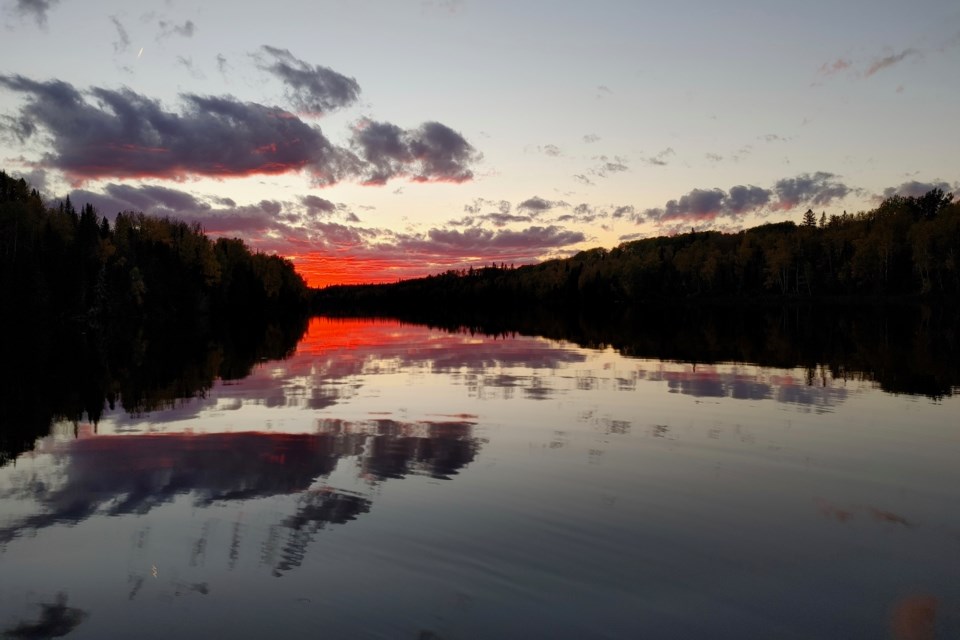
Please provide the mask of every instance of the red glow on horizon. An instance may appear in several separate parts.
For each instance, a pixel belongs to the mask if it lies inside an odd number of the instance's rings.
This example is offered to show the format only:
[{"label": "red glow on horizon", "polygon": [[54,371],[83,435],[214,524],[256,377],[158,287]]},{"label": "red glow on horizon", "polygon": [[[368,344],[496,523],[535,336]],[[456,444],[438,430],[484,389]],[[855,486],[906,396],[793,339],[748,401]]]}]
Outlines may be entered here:
[{"label": "red glow on horizon", "polygon": [[434,265],[422,265],[414,266],[408,263],[399,263],[385,259],[313,253],[302,255],[288,254],[298,272],[310,287],[319,288],[334,285],[347,285],[388,283],[403,279],[422,277],[444,270],[449,267]]}]

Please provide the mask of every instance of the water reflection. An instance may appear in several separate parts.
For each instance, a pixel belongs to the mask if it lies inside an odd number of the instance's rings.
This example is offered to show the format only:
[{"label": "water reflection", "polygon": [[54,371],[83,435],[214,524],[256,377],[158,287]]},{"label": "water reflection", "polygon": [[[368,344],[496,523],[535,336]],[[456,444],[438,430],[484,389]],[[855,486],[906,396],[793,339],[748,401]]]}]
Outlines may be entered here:
[{"label": "water reflection", "polygon": [[121,397],[94,422],[58,421],[52,434],[0,467],[0,630],[32,638],[63,629],[75,637],[138,637],[145,627],[170,637],[296,635],[315,627],[334,637],[503,637],[591,637],[916,637],[958,629],[950,559],[958,549],[956,397],[932,401],[884,394],[874,381],[818,366],[779,367],[733,362],[701,363],[626,357],[611,348],[590,349],[538,337],[459,334],[394,321],[314,319],[297,348],[280,359],[259,361],[242,379],[215,379],[199,396],[126,411]]},{"label": "water reflection", "polygon": [[27,640],[39,640],[66,636],[77,628],[89,614],[81,609],[67,606],[67,595],[61,592],[53,603],[39,603],[40,612],[39,619],[33,622],[23,621],[8,629],[3,632],[3,637]]},{"label": "water reflection", "polygon": [[278,572],[297,565],[295,559],[310,536],[325,526],[345,523],[370,510],[370,498],[314,486],[333,471],[342,458],[355,458],[357,473],[371,484],[418,474],[446,480],[474,460],[481,443],[471,434],[475,423],[467,420],[409,422],[381,419],[360,422],[326,419],[319,421],[316,434],[261,433],[190,433],[127,435],[94,435],[88,430],[81,438],[65,440],[49,438],[41,442],[34,455],[48,457],[51,464],[32,470],[14,471],[7,476],[11,487],[0,493],[0,498],[34,503],[38,512],[16,519],[0,529],[0,544],[51,526],[76,524],[93,516],[143,515],[181,495],[189,495],[197,507],[233,501],[245,501],[280,495],[301,494],[295,513],[282,519],[281,526],[295,531],[293,549],[286,547]]}]

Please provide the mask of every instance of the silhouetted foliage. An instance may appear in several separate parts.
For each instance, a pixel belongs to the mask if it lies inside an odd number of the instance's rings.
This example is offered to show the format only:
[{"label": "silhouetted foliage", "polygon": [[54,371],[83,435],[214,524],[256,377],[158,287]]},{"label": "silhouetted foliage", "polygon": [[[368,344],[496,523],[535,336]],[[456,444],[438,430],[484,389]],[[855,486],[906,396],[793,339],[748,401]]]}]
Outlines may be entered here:
[{"label": "silhouetted foliage", "polygon": [[147,411],[168,402],[204,392],[216,378],[242,378],[260,357],[279,358],[290,352],[305,329],[309,290],[290,262],[280,257],[251,252],[239,239],[210,240],[197,224],[121,211],[111,223],[87,203],[77,210],[69,198],[47,208],[36,190],[0,171],[0,330],[3,334],[4,375],[0,385],[0,463],[6,452],[31,446],[34,438],[44,434],[54,419],[97,421],[105,406],[121,401],[128,411]]},{"label": "silhouetted foliage", "polygon": [[119,212],[112,224],[87,203],[78,211],[68,197],[54,207],[45,207],[40,197],[23,179],[15,180],[0,171],[0,299],[12,302],[10,313],[25,317],[52,316],[68,323],[91,326],[143,323],[158,325],[207,323],[227,314],[266,316],[306,310],[308,289],[289,261],[280,257],[251,252],[239,239],[210,240],[199,225],[131,212]]},{"label": "silhouetted foliage", "polygon": [[630,241],[610,250],[600,248],[581,252],[571,257],[513,269],[502,266],[450,271],[434,276],[384,285],[332,286],[314,293],[315,311],[405,312],[438,303],[473,309],[505,309],[517,306],[548,305],[577,308],[683,299],[712,300],[754,298],[870,298],[924,295],[956,298],[960,291],[960,203],[952,203],[952,195],[935,189],[921,197],[892,196],[871,212],[830,216],[818,227],[813,211],[805,213],[803,226],[790,222],[767,224],[736,233],[700,232]]}]

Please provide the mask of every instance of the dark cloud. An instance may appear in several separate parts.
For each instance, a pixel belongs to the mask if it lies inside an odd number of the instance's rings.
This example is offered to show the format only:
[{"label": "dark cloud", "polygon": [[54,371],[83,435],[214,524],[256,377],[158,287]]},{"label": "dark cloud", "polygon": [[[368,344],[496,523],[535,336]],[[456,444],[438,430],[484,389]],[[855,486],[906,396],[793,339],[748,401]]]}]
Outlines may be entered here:
[{"label": "dark cloud", "polygon": [[565,230],[557,226],[551,225],[546,227],[534,226],[521,230],[509,230],[493,231],[474,227],[463,231],[453,230],[431,229],[426,236],[441,249],[453,249],[460,255],[475,255],[481,257],[487,255],[491,249],[507,249],[540,250],[559,247],[585,241],[584,233]]},{"label": "dark cloud", "polygon": [[225,74],[230,65],[228,63],[226,57],[222,54],[217,54],[216,59],[218,71],[222,74]]},{"label": "dark cloud", "polygon": [[897,187],[892,187],[888,188],[883,191],[883,198],[885,199],[896,195],[908,197],[920,197],[932,190],[939,189],[946,193],[951,192],[951,185],[942,181],[929,182],[907,181]]},{"label": "dark cloud", "polygon": [[596,184],[583,174],[576,174],[572,177],[582,184],[589,186],[593,186]]},{"label": "dark cloud", "polygon": [[296,110],[314,114],[322,114],[357,103],[360,95],[360,87],[356,80],[319,65],[312,65],[293,56],[289,50],[263,45],[257,57],[259,67],[275,76],[283,82],[287,90],[287,98]]},{"label": "dark cloud", "polygon": [[678,199],[668,201],[662,209],[648,209],[644,213],[647,218],[660,222],[691,219],[696,220],[711,220],[719,216],[723,210],[723,202],[726,197],[726,193],[719,189],[694,189]]},{"label": "dark cloud", "polygon": [[120,53],[125,51],[129,48],[130,42],[129,34],[124,26],[116,16],[110,16],[110,19],[117,32],[117,39],[112,44],[115,53]]},{"label": "dark cloud", "polygon": [[725,199],[724,206],[725,211],[734,215],[739,215],[748,212],[757,210],[767,205],[771,199],[771,191],[754,186],[745,186],[739,185],[731,188]]},{"label": "dark cloud", "polygon": [[730,188],[729,193],[719,188],[707,189],[694,189],[678,199],[668,201],[662,208],[647,209],[641,213],[626,214],[636,222],[653,221],[659,223],[693,222],[707,222],[722,218],[734,220],[746,214],[766,209],[789,210],[801,205],[826,205],[836,199],[841,199],[854,190],[839,181],[833,173],[817,172],[779,180],[771,190],[751,185],[738,185]]},{"label": "dark cloud", "polygon": [[173,36],[178,36],[190,38],[195,34],[196,28],[194,23],[190,20],[185,21],[182,25],[163,20],[159,20],[158,24],[161,30],[158,36],[158,40]]},{"label": "dark cloud", "polygon": [[629,218],[634,216],[636,214],[635,209],[632,205],[626,205],[617,207],[612,211],[611,217],[615,219],[620,219],[625,217]]},{"label": "dark cloud", "polygon": [[544,199],[538,196],[534,196],[518,204],[516,208],[527,210],[535,213],[540,213],[548,211],[555,206],[555,203]]},{"label": "dark cloud", "polygon": [[900,62],[909,57],[921,55],[919,51],[912,48],[908,48],[898,53],[889,55],[875,60],[864,73],[867,78],[884,69],[895,65]]},{"label": "dark cloud", "polygon": [[706,159],[712,162],[719,162],[723,160],[723,156],[716,153],[709,152],[705,154]]},{"label": "dark cloud", "polygon": [[583,136],[583,141],[588,144],[594,143],[600,140],[601,138],[600,136],[590,133],[592,134],[587,134]]},{"label": "dark cloud", "polygon": [[185,108],[179,113],[167,110],[156,101],[125,88],[117,91],[94,87],[87,92],[94,102],[85,101],[85,95],[64,81],[37,82],[20,76],[0,76],[0,86],[28,96],[17,117],[7,121],[4,127],[25,140],[43,129],[52,144],[52,150],[44,155],[44,164],[64,171],[74,179],[151,177],[168,178],[196,175],[223,177],[308,171],[317,184],[332,184],[357,170],[357,160],[348,151],[334,147],[322,133],[284,110],[226,97],[206,97],[188,93],[181,96]]},{"label": "dark cloud", "polygon": [[366,184],[380,185],[395,177],[406,176],[417,182],[462,182],[472,179],[473,173],[470,166],[483,157],[459,133],[438,122],[427,122],[413,130],[403,130],[395,124],[365,120],[356,126],[351,142],[353,147],[367,164],[363,171]]},{"label": "dark cloud", "polygon": [[145,185],[137,187],[121,184],[108,184],[105,188],[106,195],[129,204],[125,209],[141,211],[152,210],[159,207],[176,212],[195,212],[210,209],[209,205],[203,203],[191,194],[182,191],[161,186]]},{"label": "dark cloud", "polygon": [[337,211],[337,206],[331,201],[312,195],[308,195],[300,198],[301,203],[311,215],[329,214]]},{"label": "dark cloud", "polygon": [[637,222],[648,220],[663,223],[682,221],[693,222],[711,221],[721,217],[735,218],[746,213],[759,210],[769,203],[772,195],[772,191],[753,186],[735,186],[730,189],[729,193],[717,188],[709,189],[695,189],[678,199],[668,201],[663,208],[648,209],[641,214],[632,212],[627,215]]},{"label": "dark cloud", "polygon": [[24,18],[28,17],[33,18],[39,27],[45,27],[47,23],[47,13],[54,7],[60,3],[60,0],[16,0],[14,11]]},{"label": "dark cloud", "polygon": [[774,206],[775,209],[784,210],[791,209],[801,204],[827,205],[836,199],[842,199],[853,190],[836,180],[837,175],[827,172],[817,172],[813,174],[802,174],[794,178],[782,179],[775,184],[773,189],[778,199]]},{"label": "dark cloud", "polygon": [[287,253],[295,246],[318,241],[324,246],[335,239],[341,241],[346,237],[356,244],[367,231],[328,221],[332,217],[338,217],[347,222],[359,222],[358,217],[346,207],[314,195],[301,196],[291,203],[265,199],[255,204],[239,205],[231,198],[197,197],[187,192],[156,185],[133,185],[109,183],[99,192],[77,189],[68,194],[76,205],[91,203],[100,214],[112,218],[117,212],[140,212],[154,216],[168,216],[201,225],[205,231],[214,235],[244,234],[248,242],[257,249]]}]

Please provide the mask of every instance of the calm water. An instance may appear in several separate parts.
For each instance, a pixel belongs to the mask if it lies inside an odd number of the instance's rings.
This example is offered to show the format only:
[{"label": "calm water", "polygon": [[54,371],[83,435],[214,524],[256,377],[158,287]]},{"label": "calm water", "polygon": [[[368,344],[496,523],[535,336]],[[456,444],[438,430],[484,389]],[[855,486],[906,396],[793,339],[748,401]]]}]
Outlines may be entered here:
[{"label": "calm water", "polygon": [[828,370],[777,369],[746,364],[697,365],[632,358],[538,338],[470,336],[384,321],[314,319],[293,357],[262,363],[244,380],[217,383],[204,396],[145,414],[108,410],[97,424],[55,424],[50,436],[0,470],[0,632],[15,638],[209,638],[313,637],[442,639],[483,638],[958,638],[960,626],[960,400],[886,394],[870,381],[833,378]]}]

